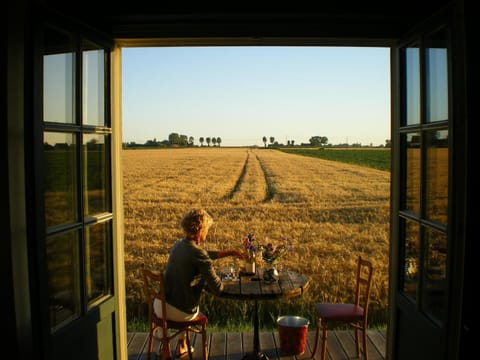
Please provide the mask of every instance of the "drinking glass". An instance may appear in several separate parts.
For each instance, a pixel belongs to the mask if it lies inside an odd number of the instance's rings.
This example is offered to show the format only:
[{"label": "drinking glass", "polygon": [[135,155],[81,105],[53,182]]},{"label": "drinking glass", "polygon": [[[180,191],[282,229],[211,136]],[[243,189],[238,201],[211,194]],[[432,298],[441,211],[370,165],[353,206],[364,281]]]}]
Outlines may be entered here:
[{"label": "drinking glass", "polygon": [[229,266],[225,266],[223,270],[222,276],[223,280],[232,280],[232,276],[231,267]]}]

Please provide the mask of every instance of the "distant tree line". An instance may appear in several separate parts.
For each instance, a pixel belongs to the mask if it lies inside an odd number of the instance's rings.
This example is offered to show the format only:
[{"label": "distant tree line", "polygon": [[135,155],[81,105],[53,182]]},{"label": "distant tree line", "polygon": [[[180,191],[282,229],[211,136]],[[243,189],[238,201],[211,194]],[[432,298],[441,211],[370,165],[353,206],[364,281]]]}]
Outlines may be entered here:
[{"label": "distant tree line", "polygon": [[[161,141],[157,141],[155,137],[153,140],[148,140],[143,144],[137,144],[135,141],[123,143],[123,148],[144,147],[155,147],[159,148],[178,147],[192,147],[196,146],[194,137],[180,134],[176,133],[170,133],[167,139]],[[220,147],[222,140],[220,137],[199,137],[200,146],[216,146]]]},{"label": "distant tree line", "polygon": [[[170,133],[167,140],[157,141],[155,137],[153,140],[148,140],[143,144],[138,144],[134,142],[129,142],[123,143],[123,148],[153,147],[157,148],[180,147],[196,147],[194,146],[220,147],[222,142],[221,137],[199,137],[198,141],[200,145],[196,145],[194,137],[176,133]],[[286,147],[295,147],[293,146],[310,147],[374,147],[373,144],[363,145],[360,143],[342,143],[334,145],[328,142],[328,138],[325,136],[317,136],[319,135],[310,137],[310,138],[308,143],[302,143],[299,145],[295,145],[295,140],[286,140],[286,144],[280,143],[272,136],[268,137],[263,135],[262,141],[265,148]],[[377,147],[391,148],[391,139],[386,139],[384,144]]]},{"label": "distant tree line", "polygon": [[[298,146],[305,147],[373,147],[373,144],[365,145],[360,144],[362,143],[354,143],[350,144],[346,143],[342,143],[334,145],[328,142],[328,138],[324,136],[312,136],[307,143],[302,143]],[[270,147],[292,147],[296,146],[294,140],[287,140],[286,144],[276,142],[274,137],[269,137],[263,136],[262,140],[265,148]],[[386,139],[384,144],[377,147],[384,147],[391,148],[391,140]],[[269,139],[269,144],[266,143]]]},{"label": "distant tree line", "polygon": [[[317,136],[313,136],[309,139],[309,143],[307,144],[302,143],[301,146],[320,146],[325,145],[329,142],[327,137]],[[263,136],[262,140],[264,144],[264,147],[267,148],[267,140],[269,140],[268,148],[269,147],[282,147],[286,145],[282,143],[278,143],[278,141],[275,141],[275,137],[271,136],[267,139],[267,137]],[[286,146],[295,146],[295,141],[293,140],[287,140],[287,142]]]},{"label": "distant tree line", "polygon": [[211,143],[213,145],[211,146],[216,146],[220,147],[222,141],[220,137],[201,137],[199,138],[200,146],[204,146],[204,143],[206,143],[209,147]]}]

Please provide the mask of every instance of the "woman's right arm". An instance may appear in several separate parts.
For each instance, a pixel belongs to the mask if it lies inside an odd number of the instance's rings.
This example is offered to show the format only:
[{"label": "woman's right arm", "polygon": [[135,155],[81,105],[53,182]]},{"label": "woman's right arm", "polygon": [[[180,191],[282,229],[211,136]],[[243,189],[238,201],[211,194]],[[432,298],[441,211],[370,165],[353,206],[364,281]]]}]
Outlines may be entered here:
[{"label": "woman's right arm", "polygon": [[198,268],[210,291],[214,293],[219,293],[223,291],[223,284],[220,278],[216,273],[212,260],[208,255],[208,254],[205,250],[201,250],[196,260]]},{"label": "woman's right arm", "polygon": [[209,256],[213,259],[217,259],[232,256],[236,257],[240,259],[244,259],[245,258],[244,253],[240,250],[235,250],[237,249],[233,250],[229,250],[213,251],[208,251]]}]

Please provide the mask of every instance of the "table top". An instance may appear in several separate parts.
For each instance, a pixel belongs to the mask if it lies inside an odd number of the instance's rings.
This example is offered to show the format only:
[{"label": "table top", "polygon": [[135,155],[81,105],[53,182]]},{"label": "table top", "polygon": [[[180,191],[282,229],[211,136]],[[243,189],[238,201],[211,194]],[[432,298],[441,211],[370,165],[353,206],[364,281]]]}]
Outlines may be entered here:
[{"label": "table top", "polygon": [[238,280],[222,280],[224,287],[224,291],[218,296],[230,298],[250,300],[257,299],[276,299],[286,297],[292,297],[301,295],[307,288],[309,284],[309,279],[303,275],[293,271],[280,271],[278,280],[274,282],[267,282],[263,280],[263,269],[257,269],[256,275],[242,275]]}]

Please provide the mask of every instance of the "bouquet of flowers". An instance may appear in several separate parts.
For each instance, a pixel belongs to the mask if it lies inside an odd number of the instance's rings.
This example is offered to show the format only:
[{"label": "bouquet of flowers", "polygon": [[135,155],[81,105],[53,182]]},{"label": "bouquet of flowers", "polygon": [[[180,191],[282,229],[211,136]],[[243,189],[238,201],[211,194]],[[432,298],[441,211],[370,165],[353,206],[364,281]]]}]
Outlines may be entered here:
[{"label": "bouquet of flowers", "polygon": [[291,241],[286,237],[282,238],[282,243],[276,246],[274,246],[271,242],[266,245],[261,244],[257,244],[257,241],[253,233],[249,233],[244,239],[244,246],[246,250],[246,254],[245,256],[247,261],[254,262],[257,254],[270,266],[278,262],[278,260],[288,252],[293,251],[293,246]]},{"label": "bouquet of flowers", "polygon": [[269,267],[272,267],[282,257],[288,252],[294,251],[293,250],[292,242],[288,238],[284,237],[281,244],[275,246],[271,243],[269,243],[265,246],[263,246],[262,253],[262,259],[266,262]]},{"label": "bouquet of flowers", "polygon": [[246,254],[245,255],[246,261],[250,262],[254,262],[255,261],[256,253],[259,249],[259,245],[256,244],[256,242],[255,235],[252,233],[248,233],[246,237],[244,239],[244,246],[246,250]]},{"label": "bouquet of flowers", "polygon": [[255,273],[255,265],[257,256],[264,260],[268,267],[263,276],[264,280],[268,282],[273,282],[278,280],[278,273],[273,266],[282,257],[288,252],[293,250],[292,242],[288,238],[284,237],[281,244],[274,246],[271,242],[266,245],[258,244],[257,243],[254,233],[249,233],[244,239],[244,246],[246,250],[245,255],[245,273]]}]

